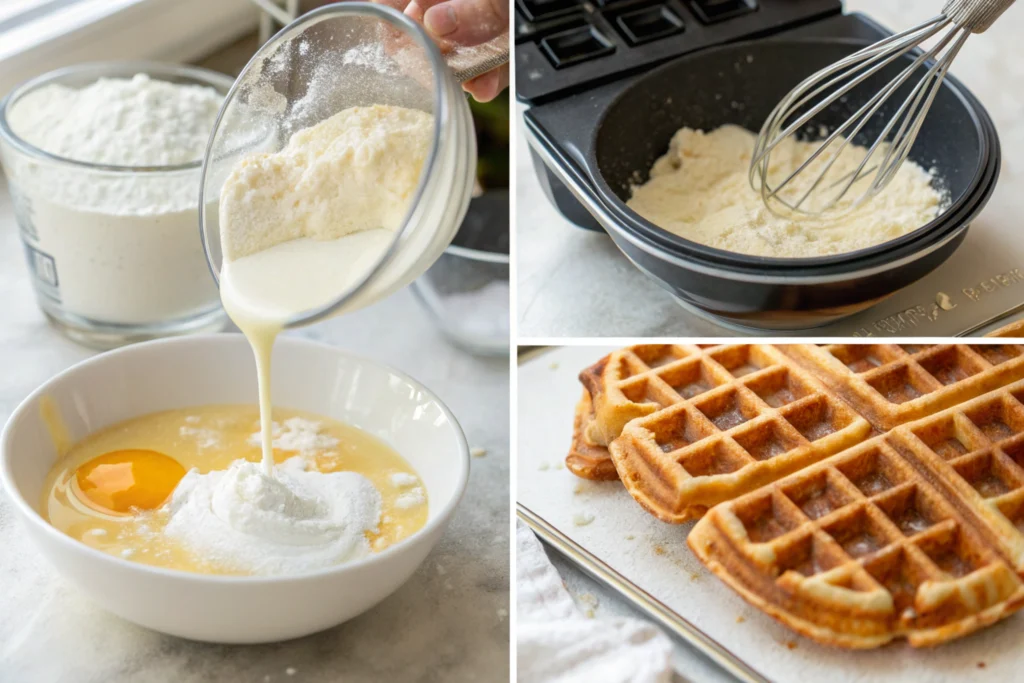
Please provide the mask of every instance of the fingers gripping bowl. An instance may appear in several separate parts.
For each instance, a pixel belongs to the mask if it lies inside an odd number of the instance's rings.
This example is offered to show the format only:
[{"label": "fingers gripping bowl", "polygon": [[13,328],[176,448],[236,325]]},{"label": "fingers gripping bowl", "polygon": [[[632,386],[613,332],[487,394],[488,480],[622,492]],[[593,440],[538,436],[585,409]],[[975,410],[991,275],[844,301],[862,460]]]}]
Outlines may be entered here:
[{"label": "fingers gripping bowl", "polygon": [[11,417],[0,440],[0,478],[34,542],[59,572],[103,607],[131,621],[173,635],[212,642],[257,643],[298,637],[342,623],[375,605],[403,585],[441,537],[461,497],[468,479],[469,455],[466,439],[453,415],[428,389],[402,374],[328,346],[291,338],[280,339],[275,349],[274,405],[310,411],[347,422],[387,441],[417,470],[428,493],[429,509],[426,525],[402,542],[366,558],[324,570],[280,577],[242,577],[218,576],[163,569],[116,558],[82,544],[54,528],[39,513],[46,475],[58,457],[41,411],[41,401],[48,396],[55,402],[73,441],[113,423],[155,411],[206,404],[251,403],[257,391],[249,347],[241,335],[218,335],[160,341],[132,346],[90,359],[52,378],[27,398]]},{"label": "fingers gripping bowl", "polygon": [[[950,256],[964,239],[969,223],[990,198],[999,172],[1000,148],[994,125],[978,101],[951,77],[942,87],[910,157],[924,169],[934,169],[934,187],[948,199],[948,207],[934,220],[884,244],[844,254],[796,259],[750,256],[704,246],[661,229],[625,206],[634,186],[647,180],[646,171],[668,148],[672,135],[683,126],[709,131],[730,123],[756,132],[774,105],[802,79],[865,45],[855,40],[788,39],[766,40],[722,46],[673,61],[637,79],[620,91],[602,113],[590,145],[581,158],[590,173],[600,207],[599,218],[619,247],[639,267],[684,303],[710,314],[743,325],[792,329],[817,326],[859,311],[928,274]],[[860,104],[850,100],[825,112],[819,122],[832,127],[847,119]],[[874,77],[882,84],[906,65],[895,62]],[[879,131],[864,129],[866,140]],[[880,128],[884,117],[870,123]]]}]

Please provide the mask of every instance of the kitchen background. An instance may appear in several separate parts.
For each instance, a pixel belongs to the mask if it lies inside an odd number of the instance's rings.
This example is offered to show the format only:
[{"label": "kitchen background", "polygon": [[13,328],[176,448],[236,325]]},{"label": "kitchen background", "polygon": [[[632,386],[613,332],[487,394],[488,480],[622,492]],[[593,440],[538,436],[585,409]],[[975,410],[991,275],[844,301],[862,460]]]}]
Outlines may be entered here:
[{"label": "kitchen background", "polygon": [[[454,247],[416,284],[371,307],[291,334],[331,343],[373,359],[381,359],[432,387],[457,415],[475,452],[467,493],[445,538],[407,584],[377,608],[337,628],[296,641],[262,646],[230,647],[184,641],[143,629],[101,611],[55,575],[17,525],[4,494],[0,494],[0,580],[0,681],[170,680],[189,681],[480,680],[480,671],[494,672],[494,680],[508,679],[508,528],[508,230],[509,106],[507,93],[489,104],[472,103],[479,144],[479,191]],[[0,98],[23,81],[56,68],[89,61],[140,60],[193,64],[234,76],[284,16],[309,11],[325,2],[222,0],[6,0],[0,4]],[[69,340],[48,323],[37,305],[6,180],[0,182],[0,424],[26,395],[44,380],[96,352]]]}]

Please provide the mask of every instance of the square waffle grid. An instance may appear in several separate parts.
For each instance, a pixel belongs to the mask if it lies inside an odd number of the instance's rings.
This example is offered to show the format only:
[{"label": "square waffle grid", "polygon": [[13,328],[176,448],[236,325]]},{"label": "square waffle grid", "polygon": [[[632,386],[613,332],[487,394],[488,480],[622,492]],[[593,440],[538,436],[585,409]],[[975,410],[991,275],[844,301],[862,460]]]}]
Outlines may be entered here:
[{"label": "square waffle grid", "polygon": [[849,403],[878,429],[887,430],[928,415],[1024,377],[1024,347],[1013,345],[939,345],[838,344],[821,346],[791,345],[783,347],[786,353],[797,360]]},{"label": "square waffle grid", "polygon": [[940,493],[881,436],[787,478],[716,508],[695,528],[688,541],[701,560],[744,597],[793,629],[827,644],[858,648],[875,647],[903,635],[915,646],[933,645],[993,622],[1024,604],[1024,586],[1003,559]]},{"label": "square waffle grid", "polygon": [[[651,512],[665,521],[681,522],[701,515],[708,507],[861,441],[872,430],[869,424],[773,347],[756,345],[710,347],[683,347],[632,349],[619,360],[613,355],[610,362],[622,365],[610,369],[620,377],[613,390],[631,405],[652,406],[652,414],[630,421],[610,448],[617,469],[631,493]],[[644,354],[647,358],[643,365],[635,363]]]},{"label": "square waffle grid", "polygon": [[[559,567],[573,592],[590,592],[600,599],[599,617],[610,617],[631,606],[653,620],[663,619],[665,630],[674,632],[676,622],[703,633],[769,680],[827,679],[833,683],[861,683],[865,680],[893,683],[910,680],[974,682],[1014,679],[1024,667],[1024,655],[1017,646],[1024,633],[1024,617],[1010,618],[974,637],[960,639],[935,649],[918,649],[897,645],[859,652],[820,644],[800,637],[733,591],[725,589],[683,542],[691,526],[670,525],[644,513],[618,482],[585,482],[559,466],[573,430],[566,410],[580,398],[577,372],[615,348],[588,346],[556,347],[519,366],[519,404],[516,504],[573,544],[580,551]],[[707,671],[706,659],[681,646],[677,655],[688,676],[697,681],[720,681],[721,671]],[[619,585],[650,596],[663,610],[616,592]],[[607,585],[596,585],[584,575],[603,570],[614,572]],[[542,538],[563,553],[572,550],[539,527],[534,527]],[[583,568],[582,573],[569,568],[573,563]]]},{"label": "square waffle grid", "polygon": [[964,500],[979,518],[990,538],[1012,562],[1016,571],[1024,574],[1024,382],[1017,382],[1000,391],[989,394],[908,426],[893,435],[907,456],[938,474],[937,480],[946,490],[948,495]]}]

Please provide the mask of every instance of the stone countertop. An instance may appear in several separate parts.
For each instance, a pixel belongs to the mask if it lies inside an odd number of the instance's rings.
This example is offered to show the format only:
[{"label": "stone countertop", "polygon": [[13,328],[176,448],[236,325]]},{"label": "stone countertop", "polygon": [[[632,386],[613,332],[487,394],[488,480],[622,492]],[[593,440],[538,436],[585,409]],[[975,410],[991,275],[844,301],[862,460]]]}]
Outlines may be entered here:
[{"label": "stone countertop", "polygon": [[[632,265],[605,234],[577,228],[560,215],[544,195],[533,168],[521,116],[517,116],[517,314],[519,338],[602,337],[733,336],[737,333],[685,311],[675,299]],[[985,270],[986,254],[1000,254],[1000,240],[1019,238],[1018,219],[1022,210],[1017,176],[1024,172],[1024,101],[1021,94],[1024,81],[1024,45],[1018,37],[1024,24],[1024,9],[1014,6],[984,35],[971,37],[950,71],[968,85],[993,117],[1000,135],[1003,152],[1002,175],[995,194],[945,273]],[[846,322],[816,332],[816,336],[851,336],[913,305],[932,302],[938,291],[951,286],[940,269],[893,299]],[[846,12],[865,12],[891,29],[907,28],[938,14],[943,4],[940,0],[847,0]],[[1024,303],[1024,292],[1008,295],[1014,305]],[[950,331],[918,331],[923,335],[946,336]],[[970,310],[974,304],[968,300],[958,313]],[[996,323],[979,333],[999,327]]]},{"label": "stone countertop", "polygon": [[[193,683],[216,681],[313,683],[343,681],[507,681],[509,676],[509,367],[506,359],[479,360],[453,348],[436,331],[407,289],[369,308],[295,333],[301,336],[335,344],[403,370],[434,390],[461,421],[471,447],[487,449],[485,456],[473,458],[468,489],[446,534],[418,571],[402,588],[370,611],[336,628],[290,642],[251,646],[210,645],[176,638],[142,628],[103,611],[59,577],[30,543],[4,494],[0,492],[0,681],[24,683],[66,681],[79,683],[127,681]],[[31,390],[56,373],[95,353],[59,336],[36,307],[6,189],[0,179],[0,425]]]}]

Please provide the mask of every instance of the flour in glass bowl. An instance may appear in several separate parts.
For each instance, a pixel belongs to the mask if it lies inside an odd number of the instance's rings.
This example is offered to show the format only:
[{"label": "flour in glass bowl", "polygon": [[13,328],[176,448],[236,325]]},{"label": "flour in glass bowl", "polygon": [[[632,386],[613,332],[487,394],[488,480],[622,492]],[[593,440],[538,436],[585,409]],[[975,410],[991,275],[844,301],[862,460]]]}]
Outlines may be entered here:
[{"label": "flour in glass bowl", "polygon": [[[218,293],[208,272],[198,228],[199,167],[167,172],[106,172],[65,163],[47,161],[12,151],[3,158],[23,237],[30,252],[30,267],[42,305],[49,311],[50,307],[100,324],[147,325],[185,318],[216,309]],[[81,89],[54,83],[43,85],[15,100],[6,115],[13,134],[33,147],[62,158],[85,163],[115,166],[166,166],[199,162],[223,98],[214,87],[173,83],[138,74],[131,78],[102,78]]]}]

